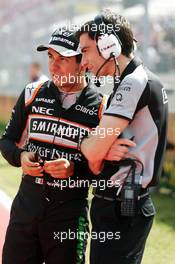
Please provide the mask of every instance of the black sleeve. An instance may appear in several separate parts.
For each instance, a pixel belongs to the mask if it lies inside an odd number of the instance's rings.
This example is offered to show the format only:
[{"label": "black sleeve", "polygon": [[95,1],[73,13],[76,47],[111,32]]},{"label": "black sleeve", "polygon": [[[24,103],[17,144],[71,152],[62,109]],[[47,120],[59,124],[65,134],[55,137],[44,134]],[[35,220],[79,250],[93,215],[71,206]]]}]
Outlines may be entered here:
[{"label": "black sleeve", "polygon": [[20,96],[17,102],[12,111],[11,119],[10,120],[7,125],[4,133],[1,139],[0,140],[0,150],[2,154],[2,155],[10,164],[14,166],[19,167],[21,166],[20,157],[21,152],[25,150],[18,148],[17,145],[19,143],[22,136],[23,131],[25,128],[27,120],[27,113],[26,113],[24,97],[25,97],[25,89]]}]

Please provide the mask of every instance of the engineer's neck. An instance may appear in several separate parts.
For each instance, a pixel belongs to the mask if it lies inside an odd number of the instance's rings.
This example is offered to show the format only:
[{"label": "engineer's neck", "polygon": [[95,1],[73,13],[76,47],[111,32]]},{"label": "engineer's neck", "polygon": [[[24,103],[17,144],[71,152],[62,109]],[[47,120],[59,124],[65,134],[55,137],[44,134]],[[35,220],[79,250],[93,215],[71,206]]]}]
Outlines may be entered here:
[{"label": "engineer's neck", "polygon": [[118,61],[119,66],[120,70],[121,75],[125,69],[134,57],[133,53],[132,55],[131,53],[130,57],[128,57],[121,55],[118,60]]},{"label": "engineer's neck", "polygon": [[[125,69],[134,57],[133,53],[132,55],[131,53],[129,57],[127,57],[121,54],[117,59],[117,62],[119,66],[120,72],[121,75]],[[109,70],[108,75],[109,75],[113,76],[115,71],[115,66],[113,61],[111,61],[109,62],[111,67],[108,67]],[[118,74],[118,73],[119,72],[115,73]]]}]

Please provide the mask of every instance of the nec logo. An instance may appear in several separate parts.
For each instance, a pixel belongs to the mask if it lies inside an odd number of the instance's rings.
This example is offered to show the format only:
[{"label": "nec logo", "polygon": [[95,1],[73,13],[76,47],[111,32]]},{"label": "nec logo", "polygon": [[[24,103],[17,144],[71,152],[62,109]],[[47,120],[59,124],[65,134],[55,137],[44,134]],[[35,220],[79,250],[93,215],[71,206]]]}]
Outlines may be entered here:
[{"label": "nec logo", "polygon": [[37,113],[41,114],[48,115],[52,116],[54,111],[54,109],[50,109],[45,107],[41,107],[37,106],[39,107],[33,106],[32,107],[32,113]]}]

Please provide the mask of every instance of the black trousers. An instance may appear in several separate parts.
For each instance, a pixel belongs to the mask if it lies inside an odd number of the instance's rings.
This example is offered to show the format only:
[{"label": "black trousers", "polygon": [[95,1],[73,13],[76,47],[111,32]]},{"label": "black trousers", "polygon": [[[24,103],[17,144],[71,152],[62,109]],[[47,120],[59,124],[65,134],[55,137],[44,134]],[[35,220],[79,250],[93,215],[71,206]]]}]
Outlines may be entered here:
[{"label": "black trousers", "polygon": [[79,232],[88,232],[88,228],[87,211],[88,211],[86,198],[64,201],[54,200],[50,191],[49,202],[43,194],[43,189],[41,185],[30,184],[22,181],[18,192],[13,202],[11,210],[10,220],[6,234],[5,243],[3,249],[2,264],[40,264],[44,262],[46,264],[85,264],[85,258],[86,240],[79,236]]},{"label": "black trousers", "polygon": [[95,197],[93,199],[91,209],[92,232],[91,239],[91,243],[90,264],[140,264],[141,262],[147,237],[150,231],[153,221],[155,210],[150,196],[148,196],[143,198],[138,201],[137,208],[137,212],[136,216],[132,217],[121,216],[120,209],[120,201],[108,201]]}]

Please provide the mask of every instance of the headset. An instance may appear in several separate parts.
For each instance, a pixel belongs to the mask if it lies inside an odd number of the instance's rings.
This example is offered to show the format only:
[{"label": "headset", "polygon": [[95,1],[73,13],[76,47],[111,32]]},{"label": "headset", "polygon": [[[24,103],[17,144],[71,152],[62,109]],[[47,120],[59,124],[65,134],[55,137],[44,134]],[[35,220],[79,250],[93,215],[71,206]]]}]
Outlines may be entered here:
[{"label": "headset", "polygon": [[[122,51],[122,43],[119,37],[116,33],[113,26],[109,29],[107,24],[105,23],[103,15],[99,15],[94,18],[94,23],[96,24],[97,28],[94,38],[96,41],[97,48],[99,52],[99,53],[105,60],[109,60],[112,58],[118,58],[120,55]],[[99,28],[103,27],[103,30]]]},{"label": "headset", "polygon": [[[111,29],[108,28],[109,25],[105,23],[105,19],[103,15],[99,15],[94,18],[94,24],[96,25],[97,29],[95,33],[96,34],[92,34],[93,39],[96,41],[96,46],[99,53],[101,57],[105,59],[104,63],[100,66],[96,73],[96,77],[104,66],[112,59],[113,59],[115,65],[114,80],[114,86],[115,88],[116,79],[115,74],[116,76],[116,69],[118,69],[118,74],[120,78],[120,70],[119,65],[117,59],[120,55],[122,52],[122,43],[119,37],[116,33],[114,29],[113,24]],[[98,82],[94,84],[98,87],[102,86],[99,80],[96,81]],[[103,27],[103,30],[100,28]],[[118,84],[118,80],[117,78],[117,82]]]}]

